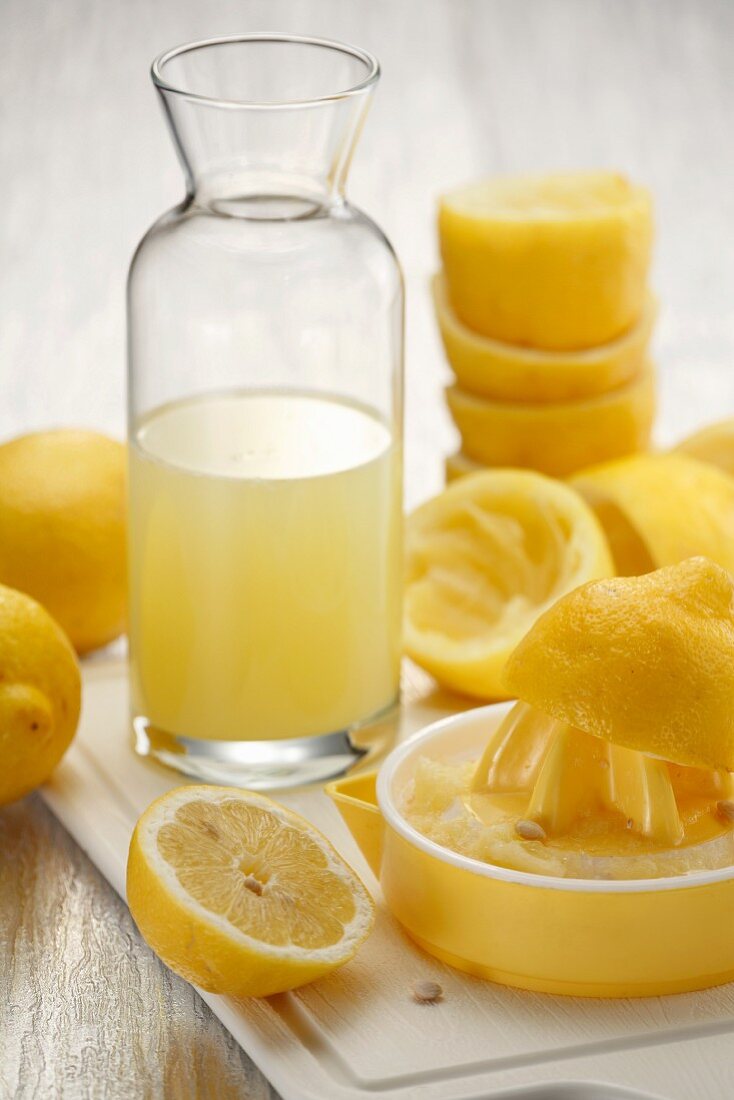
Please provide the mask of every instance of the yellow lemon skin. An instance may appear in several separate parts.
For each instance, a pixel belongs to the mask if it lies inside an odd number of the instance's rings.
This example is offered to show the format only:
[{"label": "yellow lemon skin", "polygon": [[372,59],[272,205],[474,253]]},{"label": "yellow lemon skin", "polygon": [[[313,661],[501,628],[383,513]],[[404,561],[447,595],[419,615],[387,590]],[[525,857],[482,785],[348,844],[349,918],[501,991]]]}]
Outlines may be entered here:
[{"label": "yellow lemon skin", "polygon": [[74,652],[65,634],[44,608],[24,594],[0,585],[0,805],[15,801],[35,789],[49,777],[69,746],[77,727],[80,712],[81,684],[79,668]]},{"label": "yellow lemon skin", "polygon": [[568,402],[605,393],[627,383],[641,371],[654,325],[657,308],[654,298],[649,294],[641,316],[633,327],[615,340],[595,348],[569,352],[555,352],[512,345],[475,334],[461,322],[450,305],[444,276],[435,276],[432,285],[436,315],[447,359],[460,387],[465,391],[494,400],[527,403]]},{"label": "yellow lemon skin", "polygon": [[608,343],[633,326],[643,312],[653,235],[651,198],[646,190],[611,172],[579,172],[541,176],[497,178],[468,185],[445,194],[440,201],[438,223],[441,254],[451,303],[460,321],[476,333],[509,343],[549,349],[580,349]]},{"label": "yellow lemon skin", "polygon": [[594,510],[604,528],[615,559],[616,571],[623,575],[636,575],[679,562],[692,556],[703,555],[734,573],[734,481],[715,467],[681,453],[636,455],[580,472],[569,481]]},{"label": "yellow lemon skin", "polygon": [[126,452],[124,445],[97,433],[77,430],[58,430],[24,435],[0,446],[0,582],[28,593],[44,605],[64,629],[80,654],[108,643],[121,634],[125,626],[126,594],[125,508]]},{"label": "yellow lemon skin", "polygon": [[406,571],[404,635],[407,654],[446,688],[483,700],[509,698],[503,683],[503,670],[511,652],[539,615],[562,594],[589,579],[613,574],[613,565],[604,534],[590,509],[564,484],[526,470],[489,470],[462,478],[412,513],[406,524]]},{"label": "yellow lemon skin", "polygon": [[446,389],[446,396],[451,416],[461,436],[463,453],[476,461],[488,466],[532,468],[546,474],[562,478],[588,466],[643,450],[648,446],[655,413],[655,377],[653,367],[648,364],[641,374],[626,385],[604,395],[572,402],[547,405],[496,402],[467,393],[455,385]]},{"label": "yellow lemon skin", "polygon": [[711,464],[717,467],[730,476],[734,476],[734,419],[728,419],[707,426],[683,440],[673,449],[673,453],[681,453]]},{"label": "yellow lemon skin", "polygon": [[[173,790],[155,801],[141,817],[132,835],[127,868],[127,901],[140,933],[165,964],[186,980],[210,992],[238,997],[270,995],[291,990],[325,975],[351,959],[374,925],[374,905],[365,887],[329,843],[307,820],[265,797],[233,788],[194,785]],[[294,913],[300,913],[307,932],[334,905],[329,888],[329,874],[336,868],[355,905],[354,926],[344,943],[311,951],[292,945],[284,934],[273,949],[267,913],[283,916],[292,923]],[[255,864],[264,883],[261,894],[254,897],[244,890],[254,910],[249,935],[230,921],[221,900],[234,879],[245,880],[246,874],[237,867],[242,857]],[[263,816],[262,833],[271,849],[282,836],[283,858],[275,872],[261,850],[240,843],[232,830],[231,806],[239,804]],[[185,852],[177,866],[167,862],[156,846],[162,829],[170,830],[180,826],[180,836],[173,843]],[[188,894],[187,886],[195,891],[209,875],[212,900]],[[314,844],[324,853],[320,865],[313,866]],[[269,910],[268,890],[274,887],[278,895]],[[307,837],[308,846],[300,852],[297,836]],[[235,882],[232,908],[236,911],[239,882]],[[209,811],[195,813],[200,806],[209,807]],[[181,808],[189,817],[181,821]],[[265,904],[264,916],[257,908]]]},{"label": "yellow lemon skin", "polygon": [[734,771],[734,583],[728,572],[704,558],[693,558],[639,577],[622,577],[586,584],[560,600],[542,616],[518,646],[507,665],[505,681],[507,689],[542,712],[614,743],[679,764]]}]

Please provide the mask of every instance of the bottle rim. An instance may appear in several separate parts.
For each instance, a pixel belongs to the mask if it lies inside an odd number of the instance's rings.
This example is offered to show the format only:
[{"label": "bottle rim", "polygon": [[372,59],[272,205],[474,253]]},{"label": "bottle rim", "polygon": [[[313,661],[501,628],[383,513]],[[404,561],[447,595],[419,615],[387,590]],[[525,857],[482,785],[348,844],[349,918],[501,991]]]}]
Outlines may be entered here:
[{"label": "bottle rim", "polygon": [[[331,102],[344,100],[364,93],[376,83],[380,75],[380,66],[376,57],[362,48],[338,41],[324,38],[273,32],[257,32],[217,37],[188,42],[164,51],[155,58],[151,67],[151,76],[154,84],[162,92],[172,94],[193,102],[228,108],[240,108],[260,110],[277,110],[297,108],[308,108]],[[301,99],[264,101],[215,97],[193,91],[168,80],[164,74],[165,67],[176,58],[189,52],[238,43],[248,44],[265,43],[293,44],[332,50],[350,56],[363,63],[367,72],[362,80],[343,89],[323,95]]]}]

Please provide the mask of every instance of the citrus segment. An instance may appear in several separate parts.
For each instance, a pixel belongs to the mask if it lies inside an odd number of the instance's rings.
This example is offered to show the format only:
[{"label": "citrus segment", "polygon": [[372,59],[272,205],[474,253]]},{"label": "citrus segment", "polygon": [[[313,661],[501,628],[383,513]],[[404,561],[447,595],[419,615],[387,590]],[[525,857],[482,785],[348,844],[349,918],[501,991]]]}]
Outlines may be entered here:
[{"label": "citrus segment", "polygon": [[683,454],[636,455],[584,471],[573,477],[571,483],[595,511],[606,532],[615,560],[617,572],[623,575],[636,575],[698,555],[703,555],[734,572],[734,481],[715,467]]},{"label": "citrus segment", "polygon": [[718,467],[726,474],[734,477],[734,418],[709,425],[685,439],[674,448],[674,452],[685,454]]},{"label": "citrus segment", "polygon": [[578,172],[536,176],[499,178],[477,182],[449,192],[440,200],[438,224],[441,252],[451,304],[462,324],[478,333],[513,344],[552,349],[588,348],[615,339],[637,321],[643,310],[652,242],[651,200],[647,190],[631,185],[623,176],[609,172]]},{"label": "citrus segment", "polygon": [[640,375],[624,386],[607,394],[573,402],[547,405],[494,402],[464,391],[455,385],[445,391],[450,412],[462,439],[462,448],[466,455],[489,466],[529,467],[554,476],[563,477],[592,464],[634,453],[647,447],[654,417],[655,399],[654,371],[648,364]]},{"label": "citrus segment", "polygon": [[436,275],[432,284],[435,309],[447,359],[462,389],[494,400],[532,403],[567,402],[604,393],[628,382],[642,369],[656,314],[656,305],[652,296],[648,295],[641,317],[631,329],[612,342],[593,348],[570,352],[555,352],[512,345],[476,334],[462,323],[452,308],[447,295],[445,277]]},{"label": "citrus segment", "polygon": [[504,680],[508,690],[542,713],[618,745],[680,764],[734,771],[734,582],[726,571],[704,558],[694,558],[640,577],[620,577],[588,583],[565,596],[540,617],[509,659]]},{"label": "citrus segment", "polygon": [[73,649],[64,633],[43,607],[22,593],[0,586],[0,805],[19,799],[37,787],[48,778],[68,747],[76,730],[80,709],[81,683],[79,670]]},{"label": "citrus segment", "polygon": [[210,992],[262,996],[294,988],[319,977],[349,960],[369,932],[373,921],[373,903],[363,885],[326,839],[302,817],[262,796],[229,788],[191,785],[168,793],[151,805],[136,826],[130,849],[127,886],[130,909],[144,938],[172,970]]},{"label": "citrus segment", "polygon": [[565,592],[591,578],[610,575],[613,568],[605,538],[593,514],[572,490],[560,483],[528,471],[494,469],[455,482],[441,494],[418,508],[407,522],[407,566],[405,612],[405,642],[408,655],[448,687],[481,698],[501,698],[507,695],[502,685],[502,673],[509,654],[541,612]]}]

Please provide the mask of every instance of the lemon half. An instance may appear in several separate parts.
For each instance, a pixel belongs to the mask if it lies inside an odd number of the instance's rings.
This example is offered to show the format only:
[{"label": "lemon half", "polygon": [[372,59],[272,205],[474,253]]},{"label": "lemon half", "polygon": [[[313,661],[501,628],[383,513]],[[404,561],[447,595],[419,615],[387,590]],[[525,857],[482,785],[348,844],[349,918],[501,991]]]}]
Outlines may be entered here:
[{"label": "lemon half", "polygon": [[565,402],[601,394],[625,384],[641,371],[658,310],[652,294],[647,296],[642,315],[632,328],[616,339],[598,347],[571,352],[549,351],[512,345],[478,335],[463,325],[449,303],[444,276],[435,276],[432,283],[435,309],[447,359],[462,389],[494,400],[532,403]]},{"label": "lemon half", "polygon": [[544,405],[496,402],[468,393],[454,385],[445,391],[450,412],[462,438],[462,449],[466,455],[488,466],[528,467],[556,477],[564,477],[587,466],[640,451],[648,446],[655,413],[655,377],[653,367],[648,364],[640,375],[624,386],[603,395],[572,402]]},{"label": "lemon half", "polygon": [[734,419],[728,419],[707,426],[688,437],[681,442],[672,450],[676,453],[682,453],[714,465],[730,476],[734,476]]},{"label": "lemon half", "polygon": [[132,836],[127,873],[127,896],[131,912],[144,938],[174,972],[210,992],[240,996],[265,996],[297,987],[325,974],[348,961],[372,928],[375,907],[365,887],[322,834],[298,815],[263,796],[231,788],[187,785],[158,798],[141,817]]},{"label": "lemon half", "polygon": [[550,349],[588,348],[611,341],[633,326],[643,312],[653,236],[651,199],[648,191],[609,171],[581,172],[537,176],[494,178],[458,188],[441,197],[438,222],[441,252],[451,304],[462,323],[479,334],[510,343]]},{"label": "lemon half", "polygon": [[728,572],[704,558],[695,558],[639,577],[620,577],[587,584],[566,596],[540,618],[512,655],[506,670],[506,688],[539,711],[616,744],[681,764],[734,771],[734,583]]},{"label": "lemon half", "polygon": [[611,575],[614,570],[604,534],[592,512],[574,491],[561,483],[532,472],[516,470],[490,470],[457,480],[438,496],[418,508],[408,519],[406,533],[407,567],[405,605],[405,643],[408,654],[446,687],[483,699],[508,697],[501,677],[508,656],[539,615],[561,595],[589,579]]},{"label": "lemon half", "polygon": [[669,453],[633,456],[580,472],[569,481],[594,510],[606,532],[615,560],[617,572],[624,575],[637,575],[702,554],[734,573],[734,481],[715,467],[684,454]]}]

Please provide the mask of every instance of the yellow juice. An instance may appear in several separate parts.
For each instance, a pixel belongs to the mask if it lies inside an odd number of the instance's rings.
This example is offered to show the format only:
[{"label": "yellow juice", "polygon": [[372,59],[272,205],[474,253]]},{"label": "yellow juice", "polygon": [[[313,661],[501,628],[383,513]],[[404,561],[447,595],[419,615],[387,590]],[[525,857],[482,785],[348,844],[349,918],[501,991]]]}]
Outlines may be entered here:
[{"label": "yellow juice", "polygon": [[356,725],[387,708],[396,698],[399,679],[401,596],[401,508],[400,457],[387,426],[361,407],[338,400],[287,392],[236,392],[203,396],[160,408],[140,423],[130,449],[130,639],[134,714],[167,733],[200,739],[265,740],[324,734]]}]

